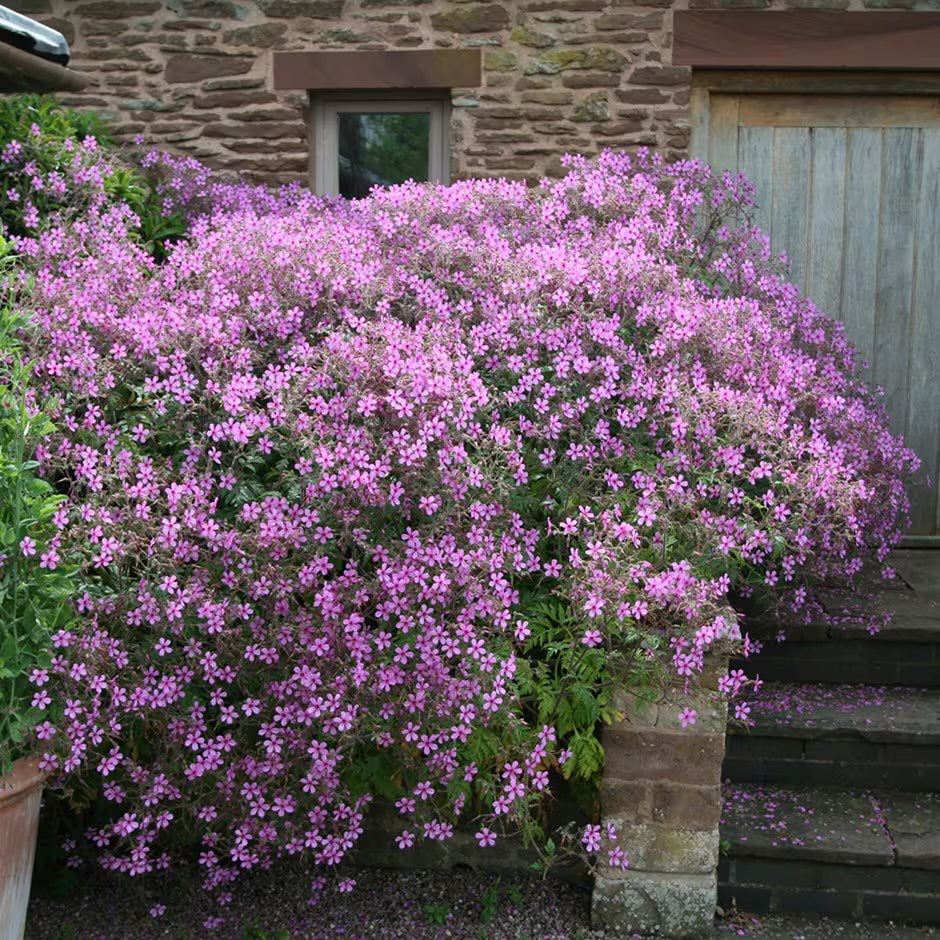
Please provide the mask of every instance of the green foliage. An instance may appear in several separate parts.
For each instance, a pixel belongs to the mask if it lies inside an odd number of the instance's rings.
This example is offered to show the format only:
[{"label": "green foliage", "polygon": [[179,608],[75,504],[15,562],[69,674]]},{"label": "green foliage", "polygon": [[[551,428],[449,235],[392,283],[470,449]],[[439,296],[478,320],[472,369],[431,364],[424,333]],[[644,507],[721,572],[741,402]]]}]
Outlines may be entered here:
[{"label": "green foliage", "polygon": [[444,905],[424,904],[423,909],[425,914],[426,920],[429,925],[441,925],[445,924],[451,915],[451,911],[448,905]]},{"label": "green foliage", "polygon": [[[37,475],[38,462],[32,457],[37,443],[54,429],[51,423],[31,399],[27,386],[29,368],[21,361],[17,334],[27,326],[24,320],[0,306],[0,445],[0,704],[0,774],[7,771],[15,759],[21,755],[26,734],[45,714],[30,705],[35,688],[27,681],[31,670],[49,665],[49,638],[55,630],[68,625],[72,615],[69,601],[74,590],[72,568],[40,566],[42,551],[54,534],[53,516],[63,497]],[[0,238],[0,275],[9,258],[6,243]],[[35,542],[35,554],[25,555],[21,548],[24,538]]]},{"label": "green foliage", "polygon": [[241,940],[291,940],[291,934],[287,929],[282,929],[271,932],[263,928],[256,925],[251,925],[243,929]]},{"label": "green foliage", "polygon": [[609,645],[589,647],[580,643],[585,627],[584,618],[561,599],[542,597],[524,603],[523,608],[531,631],[518,666],[517,688],[533,723],[553,726],[572,754],[560,769],[577,800],[590,815],[594,814],[605,756],[598,732],[603,725],[619,720],[621,714],[614,700],[614,690],[627,682],[632,690],[654,687],[663,681],[662,666],[644,655],[644,646],[650,642],[646,635],[626,627],[616,648]]},{"label": "green foliage", "polygon": [[[28,207],[37,213],[41,224],[54,213],[65,210],[82,214],[97,184],[102,188],[108,204],[125,204],[139,220],[136,231],[140,244],[158,261],[165,260],[168,243],[185,237],[187,221],[180,209],[168,210],[158,188],[141,169],[121,156],[107,122],[96,113],[65,108],[48,95],[27,94],[0,99],[0,232],[16,236],[35,234]],[[78,143],[93,137],[97,143],[98,161],[103,173],[99,184],[77,183],[71,178]],[[65,180],[65,187],[55,185],[56,180]],[[98,173],[93,173],[88,179],[98,179]],[[6,149],[12,144],[16,151]]]},{"label": "green foliage", "polygon": [[0,97],[0,149],[12,140],[22,141],[30,136],[32,127],[38,127],[41,137],[48,141],[63,141],[70,138],[79,141],[91,136],[104,146],[114,146],[114,140],[107,121],[94,111],[82,111],[62,107],[51,95],[33,94]]},{"label": "green foliage", "polygon": [[480,916],[483,923],[488,924],[494,919],[498,911],[500,896],[500,889],[499,880],[485,891],[481,899],[481,909]]}]

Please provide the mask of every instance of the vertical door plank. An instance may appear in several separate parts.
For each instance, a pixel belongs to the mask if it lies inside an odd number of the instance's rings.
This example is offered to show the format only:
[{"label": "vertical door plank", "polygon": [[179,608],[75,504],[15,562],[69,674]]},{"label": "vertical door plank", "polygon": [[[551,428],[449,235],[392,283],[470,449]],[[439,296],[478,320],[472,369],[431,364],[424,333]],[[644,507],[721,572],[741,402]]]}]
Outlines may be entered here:
[{"label": "vertical door plank", "polygon": [[810,186],[810,128],[788,127],[774,129],[772,225],[772,241],[775,252],[786,254],[791,266],[791,279],[805,291],[806,248],[809,236],[808,227],[808,197]]},{"label": "vertical door plank", "polygon": [[847,131],[843,128],[813,128],[811,139],[811,180],[809,218],[810,239],[807,262],[807,295],[827,317],[839,318],[841,311],[843,238]]},{"label": "vertical door plank", "polygon": [[728,169],[734,173],[738,172],[738,161],[737,150],[739,96],[714,94],[710,96],[709,109],[708,162],[717,173]]},{"label": "vertical door plank", "polygon": [[691,131],[690,156],[703,162],[708,163],[708,141],[710,100],[711,96],[708,89],[700,86],[693,86],[690,99]]},{"label": "vertical door plank", "polygon": [[[848,131],[845,191],[845,222],[841,318],[858,350],[860,359],[871,364],[874,357],[875,313],[875,297],[877,285],[878,241],[881,189],[882,147],[882,132],[878,129],[852,129]],[[863,374],[870,380],[872,373],[870,364]]]},{"label": "vertical door plank", "polygon": [[912,534],[931,534],[940,531],[940,497],[938,493],[938,471],[940,467],[940,128],[923,129],[923,161],[917,205],[918,221],[916,235],[910,370],[910,393],[907,441],[924,463],[920,475],[929,477],[929,486],[915,487],[912,491]]},{"label": "vertical door plank", "polygon": [[738,171],[745,174],[755,189],[757,205],[754,216],[755,223],[769,236],[771,232],[771,212],[773,192],[773,143],[774,133],[772,127],[760,127],[740,126],[738,136]]},{"label": "vertical door plank", "polygon": [[923,131],[912,128],[887,128],[883,130],[882,175],[882,202],[880,214],[874,360],[874,382],[883,388],[893,431],[902,435],[906,430],[908,403],[908,371],[910,366],[912,285],[914,270],[914,228],[917,215],[916,201],[919,195],[920,165]]}]

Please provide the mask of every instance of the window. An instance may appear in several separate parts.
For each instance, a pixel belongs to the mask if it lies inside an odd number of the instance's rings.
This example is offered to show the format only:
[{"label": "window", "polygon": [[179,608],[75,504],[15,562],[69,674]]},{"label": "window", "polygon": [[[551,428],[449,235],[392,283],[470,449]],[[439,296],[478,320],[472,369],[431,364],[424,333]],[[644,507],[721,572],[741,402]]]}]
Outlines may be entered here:
[{"label": "window", "polygon": [[311,105],[306,115],[310,146],[310,184],[317,193],[341,194],[353,199],[367,194],[371,186],[399,183],[409,179],[449,182],[449,134],[451,93],[455,89],[478,88],[482,83],[482,49],[434,49],[399,51],[367,51],[275,52],[273,58],[273,86],[276,90],[303,89],[309,93]]},{"label": "window", "polygon": [[313,163],[313,183],[316,192],[354,198],[365,196],[373,186],[398,184],[409,179],[448,182],[448,157],[449,95],[425,91],[417,93],[372,91],[363,93],[341,92],[315,94],[312,99]]}]

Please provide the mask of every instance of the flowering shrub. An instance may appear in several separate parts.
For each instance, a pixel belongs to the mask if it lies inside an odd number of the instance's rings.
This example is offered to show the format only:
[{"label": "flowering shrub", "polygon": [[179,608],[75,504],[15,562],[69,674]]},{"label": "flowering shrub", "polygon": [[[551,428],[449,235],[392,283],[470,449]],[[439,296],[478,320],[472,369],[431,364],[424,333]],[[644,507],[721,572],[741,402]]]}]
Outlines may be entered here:
[{"label": "flowering shrub", "polygon": [[[44,768],[55,774],[93,768],[115,808],[114,820],[92,833],[108,867],[138,874],[167,866],[163,834],[196,827],[208,886],[225,902],[234,875],[283,853],[307,853],[324,869],[336,867],[356,844],[370,797],[392,798],[403,817],[398,846],[450,838],[458,815],[480,816],[477,839],[484,847],[529,818],[554,768],[589,779],[603,763],[594,724],[612,718],[611,684],[694,679],[711,650],[747,649],[728,596],[758,588],[798,611],[811,609],[810,581],[855,578],[868,556],[883,561],[905,524],[904,480],[915,463],[858,375],[846,337],[779,275],[760,234],[738,223],[750,191],[741,179],[712,179],[701,165],[606,154],[591,162],[572,158],[567,178],[535,188],[498,180],[398,187],[349,204],[212,184],[191,167],[163,159],[164,187],[193,220],[189,237],[159,266],[129,237],[128,211],[119,204],[20,245],[38,275],[24,302],[39,330],[31,351],[41,391],[60,399],[56,432],[40,451],[46,475],[69,490],[46,565],[80,561],[85,577],[78,628],[56,634],[51,665],[34,673],[35,708],[59,697],[65,718],[37,728]],[[591,825],[581,841],[625,864],[609,833]],[[733,672],[719,683],[744,716],[744,676]]]}]

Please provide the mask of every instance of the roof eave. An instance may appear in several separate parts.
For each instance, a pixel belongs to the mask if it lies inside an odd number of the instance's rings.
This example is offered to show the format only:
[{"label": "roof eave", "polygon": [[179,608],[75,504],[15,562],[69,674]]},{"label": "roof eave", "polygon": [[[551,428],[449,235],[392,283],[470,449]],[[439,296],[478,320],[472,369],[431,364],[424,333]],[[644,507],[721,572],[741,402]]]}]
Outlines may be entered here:
[{"label": "roof eave", "polygon": [[0,42],[0,91],[5,93],[62,91],[79,92],[89,84],[89,77],[5,43]]}]

